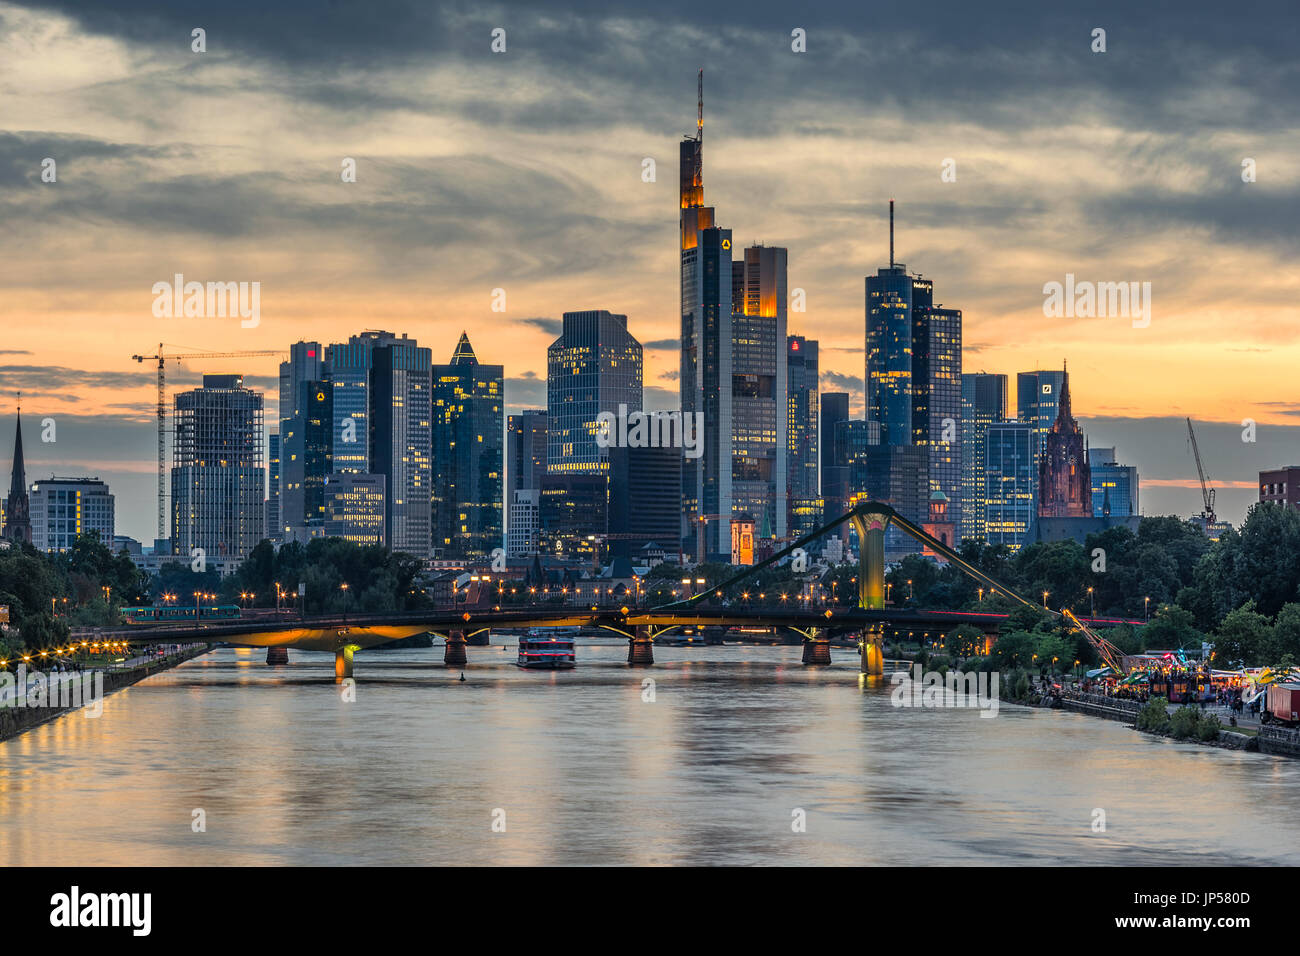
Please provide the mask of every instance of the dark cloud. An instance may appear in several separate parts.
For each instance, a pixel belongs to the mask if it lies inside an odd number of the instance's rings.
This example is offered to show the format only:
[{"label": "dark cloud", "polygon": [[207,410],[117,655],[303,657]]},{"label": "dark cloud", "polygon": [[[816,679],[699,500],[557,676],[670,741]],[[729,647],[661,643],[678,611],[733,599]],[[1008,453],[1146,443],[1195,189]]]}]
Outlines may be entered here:
[{"label": "dark cloud", "polygon": [[550,336],[558,337],[562,332],[562,327],[563,323],[562,319],[535,317],[531,318],[523,318],[515,321],[519,324],[530,325],[540,330]]}]

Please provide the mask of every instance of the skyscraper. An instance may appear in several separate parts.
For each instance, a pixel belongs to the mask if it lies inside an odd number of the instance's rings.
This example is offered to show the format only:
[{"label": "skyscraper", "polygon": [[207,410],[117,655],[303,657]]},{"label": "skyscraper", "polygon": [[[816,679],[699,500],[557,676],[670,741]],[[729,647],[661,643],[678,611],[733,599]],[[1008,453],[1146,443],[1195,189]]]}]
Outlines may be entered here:
[{"label": "skyscraper", "polygon": [[[324,472],[319,461],[313,461],[309,467],[306,443],[308,398],[315,395],[323,378],[324,352],[317,342],[300,341],[290,346],[289,361],[281,363],[279,373],[279,433],[281,445],[280,499],[278,503],[278,531],[287,539],[303,538],[322,533],[322,515],[315,507],[324,503],[317,494],[316,500],[308,502],[307,485],[323,483]],[[314,473],[309,479],[308,472],[313,465]]]},{"label": "skyscraper", "polygon": [[[961,311],[934,304],[933,282],[908,273],[905,265],[894,261],[893,201],[890,205],[890,265],[865,278],[866,418],[881,423],[883,445],[896,447],[914,445],[927,448],[928,489],[942,491],[948,500],[947,518],[960,527],[961,471]],[[928,517],[928,491],[918,514],[904,515],[919,523]]]},{"label": "skyscraper", "polygon": [[[760,245],[745,248],[742,260],[732,263],[731,433],[732,512],[752,515],[760,538],[785,537],[788,526],[789,385],[787,319],[787,249]],[[729,423],[719,420],[720,429]]]},{"label": "skyscraper", "polygon": [[[809,503],[820,501],[820,475],[819,437],[820,423],[818,342],[799,336],[788,336],[786,361],[788,378],[787,397],[787,487],[788,509],[791,533],[797,535],[814,530],[821,524],[806,526],[812,515]],[[819,504],[815,509],[819,515],[822,509]]]},{"label": "skyscraper", "polygon": [[268,480],[268,495],[266,503],[265,536],[275,542],[281,542],[283,534],[280,521],[281,503],[282,467],[280,437],[278,431],[272,431],[268,436],[268,456],[267,460]]},{"label": "skyscraper", "polygon": [[384,542],[384,499],[386,492],[385,476],[367,473],[341,472],[327,475],[324,487],[325,514],[324,531],[326,536],[340,538],[360,546],[382,546]]},{"label": "skyscraper", "polygon": [[371,421],[373,348],[393,338],[389,333],[368,331],[351,337],[347,343],[333,344],[326,351],[327,374],[332,391],[331,462],[333,472],[366,473],[370,471],[371,444],[373,439],[369,429]]},{"label": "skyscraper", "polygon": [[627,316],[600,310],[564,312],[562,333],[548,348],[548,370],[547,381],[549,425],[546,468],[549,474],[578,474],[605,473],[608,469],[609,448],[602,448],[597,440],[598,415],[604,411],[618,416],[620,404],[630,411],[642,411],[642,345],[627,331]]},{"label": "skyscraper", "polygon": [[25,467],[22,441],[21,414],[20,408],[16,415],[16,426],[14,448],[12,463],[10,491],[5,503],[2,536],[6,541],[32,543],[32,528],[30,518],[30,506],[25,478]]},{"label": "skyscraper", "polygon": [[1007,420],[1008,376],[1000,374],[968,373],[962,375],[962,502],[959,538],[985,542],[987,511],[985,493],[987,489],[985,478],[987,429],[989,424]]},{"label": "skyscraper", "polygon": [[525,409],[520,414],[507,416],[507,501],[513,503],[515,491],[539,488],[547,466],[549,418],[546,409]]},{"label": "skyscraper", "polygon": [[210,558],[244,558],[264,536],[264,407],[262,394],[244,387],[242,375],[203,375],[203,387],[175,395],[172,481],[172,553],[187,555],[199,547]]},{"label": "skyscraper", "polygon": [[823,393],[820,397],[820,443],[821,495],[824,501],[824,516],[835,517],[844,514],[848,509],[849,487],[847,466],[842,465],[836,430],[838,422],[849,421],[849,394],[843,392]]},{"label": "skyscraper", "polygon": [[[431,351],[404,335],[399,338],[387,332],[367,332],[359,337],[370,344],[370,473],[387,475],[387,494],[385,498],[385,534],[388,547],[424,559],[430,556],[432,465],[432,410],[433,376]],[[335,423],[346,426],[346,418]]]},{"label": "skyscraper", "polygon": [[1034,464],[1037,469],[1039,454],[1043,446],[1044,437],[1057,418],[1060,397],[1064,379],[1064,370],[1036,370],[1031,372],[1022,372],[1017,374],[1017,420],[1030,424],[1034,430]]},{"label": "skyscraper", "polygon": [[476,559],[489,558],[496,548],[504,548],[504,408],[503,366],[480,364],[464,331],[449,364],[434,366],[433,425],[434,492],[432,506],[434,547],[440,556]]},{"label": "skyscraper", "polygon": [[1093,513],[1091,477],[1085,446],[1085,439],[1071,412],[1068,371],[1064,371],[1060,393],[1057,417],[1044,437],[1038,464],[1039,487],[1038,498],[1038,516],[1043,517],[1091,517]]},{"label": "skyscraper", "polygon": [[1037,472],[1034,463],[1035,428],[1029,423],[1015,421],[988,423],[985,441],[985,534],[988,545],[1005,545],[1014,550],[1022,546],[1034,521]]}]

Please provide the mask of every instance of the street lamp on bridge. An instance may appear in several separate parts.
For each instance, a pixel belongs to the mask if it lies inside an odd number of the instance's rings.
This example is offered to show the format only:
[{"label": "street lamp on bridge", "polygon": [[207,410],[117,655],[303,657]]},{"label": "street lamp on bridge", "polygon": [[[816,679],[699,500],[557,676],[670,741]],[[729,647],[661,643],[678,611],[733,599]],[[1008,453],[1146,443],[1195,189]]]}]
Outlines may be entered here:
[{"label": "street lamp on bridge", "polygon": [[1050,591],[1045,590],[1042,592],[1043,604],[1044,609],[1047,609],[1047,599]]},{"label": "street lamp on bridge", "polygon": [[1144,623],[1149,620],[1149,605],[1150,597],[1144,597]]},{"label": "street lamp on bridge", "polygon": [[1095,618],[1095,602],[1094,587],[1088,587],[1087,589],[1090,599],[1090,617]]}]

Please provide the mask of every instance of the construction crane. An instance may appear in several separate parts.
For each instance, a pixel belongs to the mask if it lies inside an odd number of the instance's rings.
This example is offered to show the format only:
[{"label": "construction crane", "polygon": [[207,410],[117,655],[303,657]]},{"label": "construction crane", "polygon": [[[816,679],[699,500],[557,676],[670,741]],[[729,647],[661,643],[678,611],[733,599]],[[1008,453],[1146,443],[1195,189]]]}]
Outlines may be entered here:
[{"label": "construction crane", "polygon": [[234,358],[283,355],[283,350],[216,352],[164,353],[164,343],[159,343],[157,353],[150,355],[133,355],[132,359],[140,363],[149,360],[157,360],[157,455],[158,487],[157,538],[162,539],[166,537],[166,452],[165,437],[166,433],[165,360]]},{"label": "construction crane", "polygon": [[1127,672],[1123,664],[1124,653],[1112,643],[1086,626],[1068,609],[1063,609],[1062,613],[1070,623],[1082,632],[1089,643],[1097,652],[1101,661],[1119,676],[1124,676]]},{"label": "construction crane", "polygon": [[1209,480],[1204,471],[1190,417],[1187,417],[1187,424],[1190,443],[1197,468],[1203,496],[1203,511],[1201,516],[1205,523],[1207,534],[1210,526],[1216,522],[1216,517],[1214,509],[1215,497],[1215,489],[1209,484]]}]

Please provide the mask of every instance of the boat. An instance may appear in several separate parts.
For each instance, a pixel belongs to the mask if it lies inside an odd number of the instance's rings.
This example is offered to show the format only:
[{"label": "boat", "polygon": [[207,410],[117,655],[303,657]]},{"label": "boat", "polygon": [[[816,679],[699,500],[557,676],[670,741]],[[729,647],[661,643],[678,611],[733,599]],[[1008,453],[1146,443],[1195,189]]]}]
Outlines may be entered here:
[{"label": "boat", "polygon": [[532,669],[573,669],[576,663],[574,641],[570,636],[549,632],[544,629],[530,629],[526,634],[520,637],[517,663],[520,667]]}]

